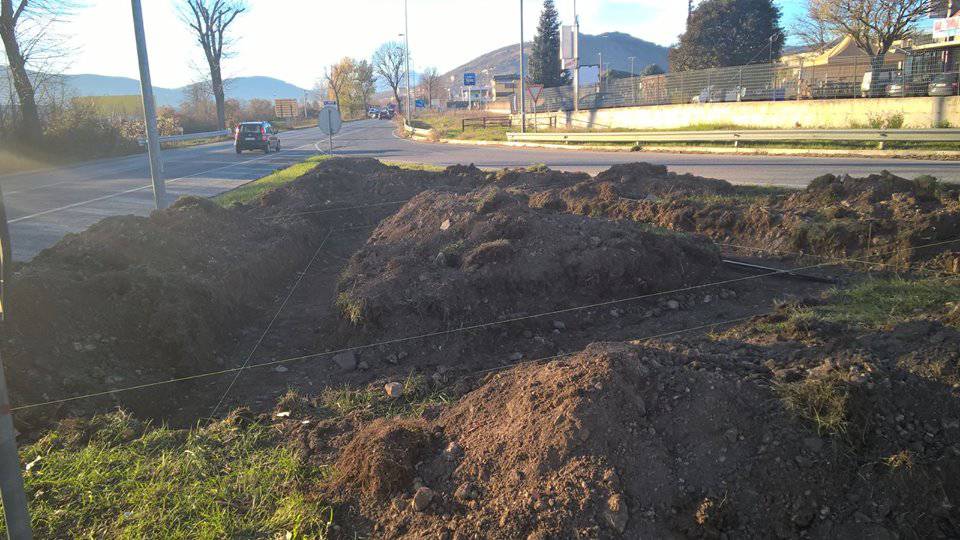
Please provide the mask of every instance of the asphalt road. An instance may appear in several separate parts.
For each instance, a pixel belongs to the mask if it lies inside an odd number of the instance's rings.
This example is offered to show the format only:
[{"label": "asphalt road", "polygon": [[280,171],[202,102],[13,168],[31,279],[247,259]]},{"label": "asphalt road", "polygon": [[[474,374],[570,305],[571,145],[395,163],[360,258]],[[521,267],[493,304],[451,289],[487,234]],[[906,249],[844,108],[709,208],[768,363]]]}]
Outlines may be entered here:
[{"label": "asphalt road", "polygon": [[[483,168],[515,167],[543,163],[556,169],[596,173],[618,163],[645,161],[666,165],[673,171],[729,180],[738,183],[769,184],[802,187],[813,178],[829,172],[861,175],[886,169],[905,177],[929,174],[950,181],[960,182],[960,167],[955,162],[834,158],[811,158],[610,152],[446,145],[415,142],[395,137],[393,122],[368,120],[346,124],[335,140],[335,153],[342,156],[371,157],[388,161],[424,163],[436,165],[473,164]],[[154,208],[146,157],[139,155],[86,163],[70,167],[0,177],[5,197],[15,260],[27,260],[68,233],[81,231],[106,216],[131,214],[146,215]],[[171,199],[184,195],[213,196],[301,160],[328,146],[326,140],[316,128],[281,134],[282,152],[265,155],[256,151],[236,155],[230,142],[166,151],[162,154],[168,195]]]}]

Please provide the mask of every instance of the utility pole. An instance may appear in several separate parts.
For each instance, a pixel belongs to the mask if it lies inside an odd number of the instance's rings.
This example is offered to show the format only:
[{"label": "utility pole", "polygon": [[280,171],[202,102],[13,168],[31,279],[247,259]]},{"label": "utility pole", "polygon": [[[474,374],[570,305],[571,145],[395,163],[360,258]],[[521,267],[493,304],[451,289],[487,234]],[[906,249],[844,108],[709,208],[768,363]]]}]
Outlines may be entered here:
[{"label": "utility pole", "polygon": [[[32,538],[31,524],[22,475],[4,370],[0,360],[0,492],[2,499],[8,540],[28,540]],[[12,262],[10,240],[2,192],[0,192],[0,329],[5,318],[5,292],[9,267]]]},{"label": "utility pole", "polygon": [[599,59],[599,73],[598,92],[603,92],[603,66],[602,51],[598,53]]},{"label": "utility pole", "polygon": [[140,0],[131,0],[136,44],[138,54],[139,68],[141,83],[141,92],[143,104],[148,155],[154,195],[155,205],[158,210],[165,207],[166,193],[162,173],[159,139],[154,96],[149,67],[141,5]]},{"label": "utility pole", "polygon": [[579,29],[579,23],[576,0],[573,1],[574,16],[574,41],[573,45],[574,51],[574,72],[573,76],[574,94],[574,112],[579,111],[580,84],[579,75],[580,70],[579,55],[579,38],[580,34]]},{"label": "utility pole", "polygon": [[634,75],[634,66],[636,57],[629,57],[630,65],[630,73],[631,83],[633,98],[633,104],[636,105],[636,88],[637,82]]},{"label": "utility pole", "polygon": [[409,30],[408,7],[408,0],[404,0],[405,27],[405,31],[404,35],[405,39],[405,47],[406,53],[405,60],[406,82],[406,113],[407,122],[409,123],[413,116],[413,111],[411,108],[411,86],[410,63]]},{"label": "utility pole", "polygon": [[520,99],[521,121],[521,133],[526,133],[526,114],[525,99],[526,95],[525,72],[525,54],[524,33],[523,10],[523,0],[520,0],[520,86]]}]

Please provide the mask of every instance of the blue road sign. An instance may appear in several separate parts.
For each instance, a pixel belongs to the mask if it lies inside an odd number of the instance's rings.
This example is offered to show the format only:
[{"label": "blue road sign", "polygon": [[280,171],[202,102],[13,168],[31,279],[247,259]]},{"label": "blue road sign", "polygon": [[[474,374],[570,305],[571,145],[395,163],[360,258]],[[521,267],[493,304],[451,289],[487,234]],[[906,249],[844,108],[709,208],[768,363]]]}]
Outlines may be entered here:
[{"label": "blue road sign", "polygon": [[463,85],[469,87],[476,86],[477,82],[477,73],[464,73],[463,78]]},{"label": "blue road sign", "polygon": [[424,108],[428,105],[426,105],[426,100],[422,99],[416,99],[415,102],[415,107],[418,108]]}]

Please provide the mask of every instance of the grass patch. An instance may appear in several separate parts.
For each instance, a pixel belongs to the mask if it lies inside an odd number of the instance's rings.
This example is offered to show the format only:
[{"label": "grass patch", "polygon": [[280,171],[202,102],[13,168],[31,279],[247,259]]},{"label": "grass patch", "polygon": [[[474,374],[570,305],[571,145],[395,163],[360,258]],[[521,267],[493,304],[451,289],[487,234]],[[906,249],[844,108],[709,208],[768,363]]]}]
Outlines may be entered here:
[{"label": "grass patch", "polygon": [[849,395],[846,383],[835,375],[819,379],[807,379],[797,382],[778,384],[776,389],[788,411],[812,423],[820,435],[829,434],[833,435],[846,436],[848,427],[848,420],[847,415]]},{"label": "grass patch", "polygon": [[182,539],[257,538],[326,538],[333,510],[311,497],[311,486],[325,479],[327,471],[303,464],[292,451],[284,447],[274,430],[266,426],[224,422],[188,431],[153,427],[120,412],[64,425],[21,451],[24,461],[32,466],[24,473],[35,533],[40,538],[157,538]]},{"label": "grass patch", "polygon": [[405,170],[428,172],[442,172],[446,170],[446,167],[421,163],[412,163],[389,161],[383,161],[383,165],[395,167]]},{"label": "grass patch", "polygon": [[222,206],[228,207],[234,204],[244,204],[255,200],[265,193],[283,186],[297,179],[312,170],[317,164],[332,157],[325,154],[312,156],[306,160],[234,189],[218,196],[213,200]]},{"label": "grass patch", "polygon": [[361,389],[354,389],[349,387],[325,390],[320,398],[320,404],[335,415],[344,415],[360,411],[360,414],[368,418],[403,416],[418,416],[429,406],[449,403],[450,397],[440,389],[431,384],[422,376],[411,375],[403,383],[403,395],[399,398],[390,398],[379,385]]},{"label": "grass patch", "polygon": [[960,278],[928,278],[913,280],[897,278],[867,280],[847,289],[832,291],[830,303],[810,308],[800,308],[791,313],[791,318],[800,320],[812,318],[869,329],[875,329],[905,321],[925,314],[938,313],[944,310],[949,302],[957,302],[960,297]]}]

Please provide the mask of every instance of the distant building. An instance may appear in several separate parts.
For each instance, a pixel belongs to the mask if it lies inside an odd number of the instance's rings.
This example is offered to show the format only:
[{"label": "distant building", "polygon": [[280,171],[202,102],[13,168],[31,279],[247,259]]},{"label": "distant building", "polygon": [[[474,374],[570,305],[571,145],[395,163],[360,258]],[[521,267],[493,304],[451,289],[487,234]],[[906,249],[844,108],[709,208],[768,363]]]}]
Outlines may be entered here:
[{"label": "distant building", "polygon": [[493,75],[493,91],[492,96],[494,100],[501,100],[507,98],[512,98],[519,90],[519,86],[520,78],[518,74]]}]

